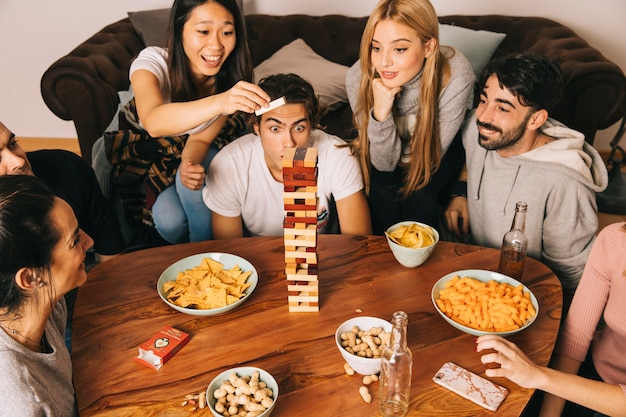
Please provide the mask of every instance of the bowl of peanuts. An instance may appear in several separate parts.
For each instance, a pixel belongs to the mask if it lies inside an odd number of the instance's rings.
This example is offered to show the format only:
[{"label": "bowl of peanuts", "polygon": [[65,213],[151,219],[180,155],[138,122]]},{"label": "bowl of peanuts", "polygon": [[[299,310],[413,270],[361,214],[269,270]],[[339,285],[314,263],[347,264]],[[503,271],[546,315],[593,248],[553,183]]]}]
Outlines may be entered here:
[{"label": "bowl of peanuts", "polygon": [[373,375],[380,372],[381,362],[380,355],[384,347],[388,342],[390,337],[392,326],[390,322],[376,317],[360,316],[348,320],[341,324],[337,329],[335,333],[335,338],[336,344],[343,358],[346,362],[344,368],[349,374],[353,371],[362,375]]},{"label": "bowl of peanuts", "polygon": [[206,392],[206,401],[214,417],[249,415],[259,417],[269,417],[278,397],[278,384],[271,374],[260,368],[247,366],[229,369],[219,374],[208,386]]},{"label": "bowl of peanuts", "polygon": [[536,320],[539,310],[538,301],[530,289],[518,281],[508,276],[493,271],[472,269],[455,271],[444,276],[437,281],[433,287],[431,295],[433,304],[440,315],[450,324],[461,331],[476,336],[494,334],[506,337],[521,331],[529,327]]}]

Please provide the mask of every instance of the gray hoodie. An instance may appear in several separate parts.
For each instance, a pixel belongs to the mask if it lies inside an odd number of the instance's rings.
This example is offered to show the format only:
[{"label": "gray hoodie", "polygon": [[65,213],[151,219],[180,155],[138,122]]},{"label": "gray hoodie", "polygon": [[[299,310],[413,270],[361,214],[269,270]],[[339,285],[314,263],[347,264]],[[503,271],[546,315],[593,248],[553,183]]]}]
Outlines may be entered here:
[{"label": "gray hoodie", "polygon": [[605,165],[597,151],[584,140],[584,135],[549,118],[541,129],[543,133],[558,139],[533,150],[516,156],[503,158],[494,151],[487,151],[479,145],[475,111],[468,116],[462,130],[468,171],[468,206],[471,231],[474,243],[495,248],[501,247],[503,235],[510,229],[517,201],[525,201],[528,205],[525,233],[529,241],[528,256],[542,261],[554,271],[560,279],[565,292],[573,293],[579,281],[598,226],[596,194],[607,187],[608,177]]}]

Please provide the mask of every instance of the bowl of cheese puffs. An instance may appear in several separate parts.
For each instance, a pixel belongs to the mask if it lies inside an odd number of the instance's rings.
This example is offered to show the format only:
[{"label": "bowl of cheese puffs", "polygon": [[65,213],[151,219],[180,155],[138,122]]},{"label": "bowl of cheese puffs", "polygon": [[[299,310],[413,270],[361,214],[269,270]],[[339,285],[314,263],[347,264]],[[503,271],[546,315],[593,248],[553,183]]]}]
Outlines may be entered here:
[{"label": "bowl of cheese puffs", "polygon": [[414,268],[424,263],[432,253],[439,240],[439,234],[436,229],[426,224],[414,221],[402,221],[391,226],[384,232],[391,250],[394,256],[400,264],[408,268]]},{"label": "bowl of cheese puffs", "polygon": [[466,333],[476,336],[491,334],[507,337],[527,328],[534,322],[538,315],[539,309],[538,300],[528,287],[516,280],[506,275],[487,270],[470,269],[451,272],[438,280],[433,287],[431,297],[435,308],[445,321],[454,327]]}]

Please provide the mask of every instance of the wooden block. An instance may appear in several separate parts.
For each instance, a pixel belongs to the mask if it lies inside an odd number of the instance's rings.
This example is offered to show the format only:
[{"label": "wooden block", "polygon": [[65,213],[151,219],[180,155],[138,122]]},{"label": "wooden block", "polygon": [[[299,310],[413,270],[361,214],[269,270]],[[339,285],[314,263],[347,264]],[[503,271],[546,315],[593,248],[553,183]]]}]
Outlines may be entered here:
[{"label": "wooden block", "polygon": [[317,181],[314,177],[314,179],[283,179],[283,183],[285,188],[286,191],[288,187],[298,187],[317,186]]},{"label": "wooden block", "polygon": [[295,263],[286,263],[285,272],[287,276],[297,274],[299,270],[297,264]]},{"label": "wooden block", "polygon": [[[300,199],[309,200],[317,202],[317,198],[316,191],[296,191],[294,192],[284,192],[284,200],[287,199]],[[288,203],[288,200],[283,202]],[[306,201],[305,201],[305,203],[311,203]]]},{"label": "wooden block", "polygon": [[313,198],[294,198],[284,197],[283,200],[284,204],[300,204],[313,205],[317,206],[317,197]]},{"label": "wooden block", "polygon": [[308,167],[315,167],[317,164],[317,148],[310,147],[308,148],[296,148],[294,153],[293,160],[293,167],[301,167],[299,166]]},{"label": "wooden block", "polygon": [[292,273],[287,273],[285,278],[289,281],[318,281],[318,275],[316,274],[310,274],[305,270],[299,270]]},{"label": "wooden block", "polygon": [[317,166],[318,158],[318,153],[317,148],[310,147],[309,149],[308,147],[304,158],[304,166],[307,167],[313,167]]},{"label": "wooden block", "polygon": [[291,305],[290,303],[289,308],[289,312],[319,312],[319,307],[317,304],[305,305],[295,304],[297,305]]},{"label": "wooden block", "polygon": [[304,291],[316,293],[318,292],[318,285],[317,287],[318,282],[316,281],[312,283],[316,284],[314,285],[288,285],[288,291],[293,292],[299,292]]},{"label": "wooden block", "polygon": [[316,302],[320,301],[318,295],[298,295],[296,296],[288,296],[288,301],[291,302],[296,302],[300,303],[305,302]]},{"label": "wooden block", "polygon": [[286,148],[283,153],[283,157],[282,162],[283,167],[293,167],[294,160],[296,149],[297,148]]},{"label": "wooden block", "polygon": [[297,217],[316,218],[317,220],[317,211],[315,210],[289,210],[287,211],[286,212],[286,216],[291,217]]},{"label": "wooden block", "polygon": [[[306,174],[307,176],[314,173],[317,177],[319,170],[317,167],[289,167],[283,166],[283,175]],[[309,177],[307,178],[311,178],[313,177]]]},{"label": "wooden block", "polygon": [[284,222],[284,226],[282,227],[292,228],[296,226],[296,224],[301,224],[305,225],[310,224],[317,224],[317,217],[301,217],[289,216],[285,216]]},{"label": "wooden block", "polygon": [[[304,181],[315,181],[316,185],[318,181],[317,178],[317,172],[307,173],[287,173],[283,172],[283,182],[288,181],[299,181],[297,182]],[[312,185],[310,184],[302,184],[305,185]]]},{"label": "wooden block", "polygon": [[308,205],[304,204],[285,204],[284,207],[285,210],[316,210],[318,205],[314,204]]},{"label": "wooden block", "polygon": [[311,248],[316,249],[317,244],[316,240],[296,239],[287,239],[287,238],[284,240],[285,250],[289,250],[288,248],[302,247],[302,246]]},{"label": "wooden block", "polygon": [[294,251],[285,252],[285,262],[290,264],[291,263],[305,263],[310,265],[318,263],[317,254],[316,252]]},{"label": "wooden block", "polygon": [[[306,231],[306,229],[286,228],[284,231],[284,236],[285,246],[304,246],[308,247],[315,246],[317,239],[317,235],[315,234],[307,235],[309,234],[298,234],[297,231]],[[303,242],[300,245],[299,242]]]},{"label": "wooden block", "polygon": [[285,264],[290,264],[303,265],[307,265],[306,270],[311,272],[313,268],[317,268],[317,253],[315,258],[307,258],[303,256],[302,257],[294,256],[285,256]]},{"label": "wooden block", "polygon": [[285,192],[295,193],[300,192],[313,192],[317,193],[317,186],[315,181],[311,184],[305,184],[304,181],[295,181],[300,184],[294,185],[290,185],[283,181],[283,187]]},{"label": "wooden block", "polygon": [[309,224],[305,224],[305,227],[293,228],[283,230],[285,236],[304,236],[311,237],[317,235],[317,229],[316,225]]}]

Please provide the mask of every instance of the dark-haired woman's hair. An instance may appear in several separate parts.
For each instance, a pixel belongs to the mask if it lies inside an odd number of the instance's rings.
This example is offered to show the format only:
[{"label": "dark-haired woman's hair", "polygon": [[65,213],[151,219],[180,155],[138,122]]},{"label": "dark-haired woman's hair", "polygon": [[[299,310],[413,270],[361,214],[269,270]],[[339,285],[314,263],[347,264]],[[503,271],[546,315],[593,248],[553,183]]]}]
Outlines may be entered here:
[{"label": "dark-haired woman's hair", "polygon": [[529,54],[511,54],[490,61],[483,71],[479,80],[478,91],[483,89],[488,78],[492,75],[496,75],[500,87],[508,90],[519,100],[522,105],[532,107],[535,111],[544,109],[551,113],[561,99],[563,93],[562,72],[559,64],[555,61],[546,57]]},{"label": "dark-haired woman's hair", "polygon": [[[262,79],[258,85],[269,95],[272,100],[284,97],[287,104],[303,104],[307,112],[311,127],[316,128],[320,127],[321,110],[318,99],[311,84],[296,74],[274,74]],[[251,115],[252,124],[260,122],[261,116],[257,116]]]},{"label": "dark-haired woman's hair", "polygon": [[51,213],[55,203],[55,196],[51,189],[41,180],[33,176],[23,175],[0,176],[0,308],[5,309],[7,314],[18,312],[24,300],[25,295],[15,281],[15,275],[22,268],[30,268],[42,274],[50,274],[50,270],[53,250],[60,238],[60,233],[52,222]]},{"label": "dark-haired woman's hair", "polygon": [[182,102],[194,100],[203,97],[201,93],[193,82],[188,60],[183,47],[183,28],[193,10],[197,7],[207,3],[216,3],[221,5],[231,13],[234,19],[236,41],[235,48],[227,58],[223,66],[215,77],[215,90],[212,94],[224,92],[241,80],[253,82],[253,66],[248,47],[244,18],[235,0],[175,0],[170,13],[167,47],[168,51],[168,65],[172,102]]}]

